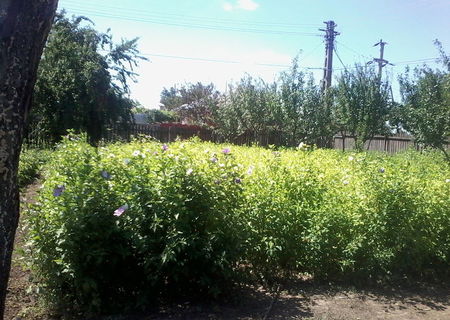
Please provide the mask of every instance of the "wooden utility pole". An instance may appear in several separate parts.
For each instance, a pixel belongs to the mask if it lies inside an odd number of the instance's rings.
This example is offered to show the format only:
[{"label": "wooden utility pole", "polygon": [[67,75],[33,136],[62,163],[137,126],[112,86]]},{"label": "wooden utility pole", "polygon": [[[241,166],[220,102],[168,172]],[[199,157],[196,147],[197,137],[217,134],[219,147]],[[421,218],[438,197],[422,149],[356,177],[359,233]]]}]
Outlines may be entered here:
[{"label": "wooden utility pole", "polygon": [[368,62],[368,64],[374,63],[374,62],[378,64],[378,75],[381,80],[382,74],[382,68],[389,64],[392,65],[388,61],[384,59],[384,48],[387,43],[388,42],[383,42],[382,38],[378,43],[374,44],[374,46],[380,46],[380,58],[374,58],[373,61]]},{"label": "wooden utility pole", "polygon": [[334,43],[335,37],[340,34],[334,30],[337,25],[334,21],[327,21],[323,23],[325,23],[327,27],[326,29],[318,29],[321,31],[325,32],[325,54],[324,73],[322,83],[322,89],[323,91],[331,86],[332,76],[332,67],[333,61]]}]

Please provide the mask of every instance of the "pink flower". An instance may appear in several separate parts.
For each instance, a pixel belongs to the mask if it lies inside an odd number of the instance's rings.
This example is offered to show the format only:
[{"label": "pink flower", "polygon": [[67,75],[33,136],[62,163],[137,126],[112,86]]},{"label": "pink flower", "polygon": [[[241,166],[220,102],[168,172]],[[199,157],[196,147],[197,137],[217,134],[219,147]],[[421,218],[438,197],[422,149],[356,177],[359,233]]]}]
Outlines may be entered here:
[{"label": "pink flower", "polygon": [[162,149],[163,151],[167,151],[169,149],[167,145],[165,144],[163,144]]},{"label": "pink flower", "polygon": [[101,175],[104,179],[108,180],[112,177],[111,176],[107,171],[103,170],[102,172],[101,170]]},{"label": "pink flower", "polygon": [[225,148],[222,150],[222,154],[223,153],[226,155],[230,153],[231,152],[230,148]]},{"label": "pink flower", "polygon": [[58,197],[65,191],[65,186],[63,185],[59,185],[55,188],[54,188],[53,192],[53,196]]},{"label": "pink flower", "polygon": [[130,207],[126,204],[124,205],[123,205],[117,209],[115,210],[113,215],[119,217]]}]

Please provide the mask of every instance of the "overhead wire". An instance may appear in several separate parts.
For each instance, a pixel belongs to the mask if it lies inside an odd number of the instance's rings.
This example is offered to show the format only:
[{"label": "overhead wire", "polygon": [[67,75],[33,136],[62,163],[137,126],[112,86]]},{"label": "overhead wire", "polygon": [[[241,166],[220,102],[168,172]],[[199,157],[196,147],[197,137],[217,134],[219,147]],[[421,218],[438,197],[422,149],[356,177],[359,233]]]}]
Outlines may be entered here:
[{"label": "overhead wire", "polygon": [[120,15],[108,14],[96,11],[89,11],[85,10],[81,11],[71,10],[69,11],[76,14],[88,14],[91,16],[106,18],[112,18],[122,20],[155,24],[182,27],[202,29],[209,30],[230,31],[235,32],[256,33],[265,34],[286,35],[290,35],[315,36],[320,36],[314,33],[301,32],[291,31],[273,30],[263,29],[248,29],[242,28],[221,26],[207,25],[197,25],[185,23],[178,23],[162,21],[146,19],[137,18]]},{"label": "overhead wire", "polygon": [[440,59],[437,57],[435,58],[426,58],[414,60],[404,61],[395,62],[392,64],[396,65],[413,64],[419,64],[425,62],[436,62]]},{"label": "overhead wire", "polygon": [[368,56],[364,55],[348,46],[348,45],[345,44],[340,41],[336,40],[336,43],[340,45],[347,50],[350,51],[360,57],[364,58],[366,60],[371,59]]},{"label": "overhead wire", "polygon": [[[282,64],[264,63],[259,63],[257,62],[253,63],[249,63],[244,61],[232,60],[218,59],[199,57],[190,57],[186,56],[170,55],[155,53],[141,53],[140,55],[152,57],[157,57],[173,59],[186,60],[196,61],[203,62],[224,63],[229,64],[251,64],[253,65],[264,66],[282,68],[287,68],[292,67],[289,65]],[[317,67],[300,67],[300,68],[310,70],[321,69],[323,68]]]},{"label": "overhead wire", "polygon": [[[179,18],[187,20],[194,20],[194,22],[202,22],[206,21],[211,22],[227,22],[239,24],[271,26],[305,28],[319,27],[321,24],[309,24],[289,23],[285,23],[265,21],[257,21],[243,20],[220,18],[203,17],[199,16],[193,16],[182,14],[157,12],[153,11],[131,9],[129,8],[105,5],[101,4],[101,9],[117,10],[123,13],[129,13],[135,15],[144,15],[148,17],[163,19],[172,18]],[[78,1],[66,0],[62,2],[64,7],[71,7],[76,10],[99,10],[99,4],[86,3],[82,4]],[[64,5],[66,3],[69,5]]]},{"label": "overhead wire", "polygon": [[[315,33],[308,32],[253,28],[245,28],[242,26],[232,26],[220,24],[210,24],[219,21],[251,26],[262,25],[275,27],[305,27],[320,26],[317,24],[304,24],[265,22],[236,20],[232,19],[217,19],[205,17],[183,15],[172,13],[159,13],[148,11],[139,11],[127,8],[102,5],[101,8],[119,10],[123,13],[111,13],[98,8],[98,4],[86,3],[81,4],[77,1],[66,0],[62,2],[69,4],[62,7],[71,13],[83,15],[86,14],[93,16],[146,23],[211,30],[270,34],[287,35],[321,36]],[[221,59],[160,54],[156,53],[141,53],[141,55],[165,58],[208,62],[237,64],[246,62]],[[395,65],[410,64],[417,64],[430,61],[436,61],[440,58],[426,58],[422,59],[396,62]],[[368,59],[368,57],[358,52],[340,41],[336,41],[339,45],[361,57]],[[291,66],[288,65],[264,63],[252,63],[256,65],[287,68]],[[353,69],[344,65],[336,49],[334,51],[344,68],[333,68],[333,70],[342,70]],[[303,57],[304,59],[314,53],[321,44],[321,42]],[[321,70],[324,68],[318,67],[300,67],[309,70]],[[179,17],[181,22],[173,22],[170,17]],[[192,20],[183,22],[183,19]]]},{"label": "overhead wire", "polygon": [[[69,12],[76,14],[83,15],[87,14],[93,16],[123,20],[163,25],[201,29],[227,31],[255,33],[286,35],[319,36],[317,33],[291,30],[280,29],[255,27],[255,24],[249,23],[244,21],[240,21],[241,24],[243,23],[251,26],[249,27],[242,25],[219,24],[214,20],[205,22],[200,20],[189,21],[185,16],[175,19],[157,15],[139,12],[127,12],[123,10],[119,13],[106,10],[108,8],[99,7],[97,6],[92,8],[83,6],[69,4],[63,7],[65,9]],[[288,26],[287,25],[282,27],[284,28]]]},{"label": "overhead wire", "polygon": [[335,47],[334,50],[334,51],[338,59],[342,65],[345,71],[347,71],[347,68],[340,57]]}]

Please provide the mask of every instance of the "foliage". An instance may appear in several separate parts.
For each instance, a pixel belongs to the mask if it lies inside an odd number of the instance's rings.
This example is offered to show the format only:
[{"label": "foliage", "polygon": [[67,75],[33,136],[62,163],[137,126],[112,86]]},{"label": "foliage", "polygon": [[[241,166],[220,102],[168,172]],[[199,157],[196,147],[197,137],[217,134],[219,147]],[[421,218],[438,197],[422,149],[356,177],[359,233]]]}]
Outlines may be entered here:
[{"label": "foliage", "polygon": [[151,124],[153,123],[176,122],[178,119],[177,114],[173,111],[162,110],[154,109],[150,109],[140,106],[135,106],[132,110],[133,115],[134,114],[143,114],[145,117],[146,122]]},{"label": "foliage", "polygon": [[132,120],[130,110],[133,106],[133,102],[128,97],[128,81],[134,81],[136,75],[133,70],[139,60],[146,59],[138,55],[137,44],[137,39],[122,42],[117,45],[112,42],[112,36],[108,33],[100,33],[91,26],[88,19],[83,17],[75,17],[69,20],[63,12],[57,15],[48,39],[38,71],[30,129],[56,141],[70,129],[87,132],[92,143],[100,139],[105,126],[114,122],[126,123]]},{"label": "foliage", "polygon": [[150,123],[154,123],[171,122],[175,122],[178,118],[176,113],[172,111],[171,111],[152,109],[153,110],[149,110],[147,114],[149,124]]},{"label": "foliage", "polygon": [[362,150],[365,142],[372,139],[375,134],[385,134],[387,131],[387,123],[391,109],[390,86],[388,82],[383,82],[375,72],[373,68],[355,66],[354,69],[345,71],[339,76],[335,90],[336,107],[334,116],[340,131],[344,134],[349,134],[355,138],[355,145],[358,150]]},{"label": "foliage", "polygon": [[269,131],[277,126],[273,120],[272,110],[277,106],[276,86],[273,84],[266,84],[263,80],[253,78],[248,75],[243,78],[235,85],[230,85],[226,96],[222,98],[218,108],[214,110],[217,127],[217,131],[228,140],[233,140],[243,133],[250,133],[256,136]]},{"label": "foliage", "polygon": [[[240,186],[237,182],[237,168],[232,157],[221,153],[213,154],[199,153],[189,145],[166,145],[136,142],[127,145],[117,144],[96,150],[80,141],[71,141],[66,139],[54,156],[48,167],[49,171],[35,214],[30,216],[31,238],[34,244],[35,263],[39,266],[39,273],[56,301],[73,303],[85,310],[98,311],[118,311],[126,307],[137,307],[166,295],[191,294],[207,294],[215,296],[231,286],[236,275],[234,271],[241,249],[236,218]],[[127,209],[121,216],[114,216],[113,212]],[[223,167],[209,160],[215,156]]]},{"label": "foliage", "polygon": [[447,65],[448,70],[433,70],[426,66],[415,68],[413,78],[408,72],[400,78],[401,92],[404,106],[399,109],[400,117],[400,122],[402,127],[413,134],[417,142],[436,148],[443,152],[450,163],[450,156],[445,147],[450,136],[450,70],[449,59],[445,54],[440,47],[444,65]]},{"label": "foliage", "polygon": [[298,63],[295,58],[289,71],[281,73],[279,79],[273,83],[267,83],[260,79],[255,79],[248,75],[240,80],[237,84],[230,86],[228,91],[219,103],[219,107],[215,111],[214,117],[217,125],[217,131],[228,140],[233,141],[241,134],[252,134],[256,137],[263,134],[274,133],[280,136],[280,144],[287,146],[295,146],[302,142],[323,147],[330,147],[333,135],[335,131],[332,118],[332,100],[330,95],[323,95],[318,86],[314,84],[313,74],[307,75],[299,69]]},{"label": "foliage", "polygon": [[162,110],[169,111],[174,111],[182,121],[191,124],[206,126],[213,126],[212,111],[217,105],[220,94],[212,84],[205,85],[199,82],[195,84],[190,83],[182,86],[180,88],[172,87],[170,89],[164,88],[161,94],[161,98]]},{"label": "foliage", "polygon": [[19,165],[18,182],[20,188],[24,188],[35,180],[40,175],[42,168],[48,160],[50,156],[51,152],[50,150],[34,149],[26,149],[21,152]]},{"label": "foliage", "polygon": [[349,277],[361,279],[396,276],[450,276],[450,169],[438,152],[417,153],[412,151],[394,156],[370,153],[343,153],[332,150],[310,150],[306,148],[276,151],[253,147],[243,147],[202,143],[195,140],[164,145],[156,142],[136,141],[130,144],[115,144],[95,150],[82,142],[65,140],[48,165],[49,172],[34,212],[28,217],[34,264],[37,272],[56,301],[63,299],[86,310],[104,311],[145,304],[166,295],[200,293],[219,294],[244,275],[252,275],[269,282],[279,275],[300,272],[324,279],[339,279]]},{"label": "foliage", "polygon": [[330,147],[335,130],[332,117],[332,102],[329,92],[325,95],[315,83],[312,73],[306,80],[306,75],[299,70],[298,62],[295,58],[289,71],[281,73],[280,80],[280,91],[282,122],[281,128],[285,131],[285,135],[288,137],[289,145],[296,145],[300,141],[321,147]]}]

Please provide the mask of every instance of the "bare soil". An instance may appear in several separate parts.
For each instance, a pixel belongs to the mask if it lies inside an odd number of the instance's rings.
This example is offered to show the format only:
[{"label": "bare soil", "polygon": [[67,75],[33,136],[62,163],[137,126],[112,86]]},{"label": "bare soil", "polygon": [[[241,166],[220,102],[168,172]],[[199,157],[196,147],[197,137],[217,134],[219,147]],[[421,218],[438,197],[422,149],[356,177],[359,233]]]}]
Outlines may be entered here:
[{"label": "bare soil", "polygon": [[[416,282],[414,285],[404,284],[399,286],[373,287],[367,286],[358,288],[348,285],[326,284],[318,284],[310,280],[300,279],[283,284],[277,293],[269,292],[260,287],[250,287],[239,290],[232,301],[209,303],[186,301],[159,308],[145,314],[127,315],[101,318],[105,320],[138,320],[187,319],[298,319],[322,320],[373,319],[419,320],[450,320],[450,283],[434,284]],[[17,233],[10,280],[7,299],[5,320],[35,320],[39,319],[46,320],[64,318],[52,314],[41,305],[36,292],[30,290],[31,280],[31,272],[24,267],[20,253],[25,244],[24,235],[26,231],[21,223]],[[34,183],[22,195],[22,208],[26,209],[28,205],[34,201],[40,183]]]}]

